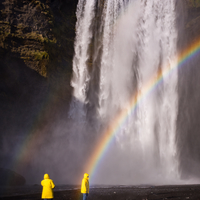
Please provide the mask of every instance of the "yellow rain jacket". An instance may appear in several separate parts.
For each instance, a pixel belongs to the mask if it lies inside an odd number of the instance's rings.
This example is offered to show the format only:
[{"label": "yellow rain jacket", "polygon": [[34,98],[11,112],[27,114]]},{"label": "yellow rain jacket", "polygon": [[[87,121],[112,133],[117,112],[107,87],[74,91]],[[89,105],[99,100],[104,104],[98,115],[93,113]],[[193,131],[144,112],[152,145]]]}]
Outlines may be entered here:
[{"label": "yellow rain jacket", "polygon": [[82,178],[81,192],[82,193],[89,193],[89,174],[85,173],[84,176],[83,180]]},{"label": "yellow rain jacket", "polygon": [[42,195],[42,197],[40,198],[45,199],[52,199],[54,197],[53,194],[53,190],[52,190],[55,186],[52,180],[50,179],[48,174],[45,174],[44,176],[44,180],[41,181],[41,185],[43,186]]}]

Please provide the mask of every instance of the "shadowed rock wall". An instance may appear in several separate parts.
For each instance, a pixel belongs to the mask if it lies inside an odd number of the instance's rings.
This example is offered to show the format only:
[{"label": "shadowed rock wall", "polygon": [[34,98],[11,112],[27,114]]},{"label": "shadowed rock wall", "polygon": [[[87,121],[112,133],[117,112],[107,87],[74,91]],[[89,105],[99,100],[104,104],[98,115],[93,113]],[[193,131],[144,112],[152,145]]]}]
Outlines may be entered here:
[{"label": "shadowed rock wall", "polygon": [[[77,0],[49,0],[45,1],[35,0],[30,1],[28,0],[21,1],[15,0],[2,0],[0,3],[0,96],[1,106],[4,111],[3,115],[1,111],[0,117],[1,121],[6,118],[3,116],[8,112],[10,116],[16,111],[14,107],[21,108],[23,111],[28,105],[29,114],[26,112],[26,116],[31,115],[32,110],[35,110],[34,106],[40,106],[43,99],[50,95],[52,96],[51,112],[57,108],[53,109],[52,105],[65,102],[65,104],[69,103],[71,96],[71,91],[70,82],[72,70],[73,46],[75,34],[75,27],[76,17],[75,15]],[[5,120],[4,121],[1,126],[7,126],[10,122],[5,123]],[[7,108],[9,105],[10,109]],[[1,131],[5,132],[6,130]]]},{"label": "shadowed rock wall", "polygon": [[[0,153],[1,167],[14,169],[14,161],[27,138],[34,136],[35,141],[39,140],[42,135],[49,137],[52,124],[59,118],[66,114],[71,96],[71,89],[70,82],[72,71],[73,46],[75,34],[76,10],[77,0],[26,0],[22,1],[16,0],[2,0],[0,3]],[[29,145],[25,147],[31,151],[33,146]],[[28,160],[32,156],[29,153]],[[34,149],[39,147],[34,145]]]},{"label": "shadowed rock wall", "polygon": [[[194,178],[195,176],[200,177],[199,169],[200,161],[200,134],[199,136],[200,128],[200,106],[199,102],[200,96],[200,58],[199,54],[186,61],[182,65],[179,69],[179,82],[178,86],[179,100],[179,107],[177,123],[177,140],[179,153],[181,174],[184,179],[190,177]],[[179,30],[179,42],[178,47],[180,51],[187,49],[190,45],[195,43],[200,40],[200,1],[196,0],[185,0],[186,6],[185,13],[182,13],[182,18],[184,15],[185,19],[184,28]],[[191,55],[195,52],[191,51]]]}]

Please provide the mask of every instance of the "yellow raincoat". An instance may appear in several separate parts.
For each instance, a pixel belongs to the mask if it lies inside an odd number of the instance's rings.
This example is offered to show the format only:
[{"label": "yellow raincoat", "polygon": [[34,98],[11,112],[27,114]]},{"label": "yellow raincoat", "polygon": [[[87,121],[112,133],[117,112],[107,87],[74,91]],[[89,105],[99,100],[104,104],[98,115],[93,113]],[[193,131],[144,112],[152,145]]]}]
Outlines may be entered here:
[{"label": "yellow raincoat", "polygon": [[42,195],[42,197],[40,198],[45,199],[52,199],[54,197],[53,194],[53,190],[52,190],[55,186],[52,180],[50,179],[48,174],[45,174],[44,176],[44,180],[41,181],[41,185],[43,186]]},{"label": "yellow raincoat", "polygon": [[83,180],[82,178],[81,192],[82,193],[89,193],[89,174],[85,173],[84,176]]}]

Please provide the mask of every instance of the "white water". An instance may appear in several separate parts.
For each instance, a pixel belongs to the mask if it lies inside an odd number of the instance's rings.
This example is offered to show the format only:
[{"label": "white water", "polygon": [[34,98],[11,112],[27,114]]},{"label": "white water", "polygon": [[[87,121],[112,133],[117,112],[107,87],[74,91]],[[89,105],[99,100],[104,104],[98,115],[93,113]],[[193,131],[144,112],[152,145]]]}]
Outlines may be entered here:
[{"label": "white water", "polygon": [[[125,107],[130,98],[137,92],[145,95],[144,87],[149,80],[157,76],[167,65],[172,68],[172,62],[176,54],[177,32],[175,25],[176,16],[175,9],[175,0],[169,0],[165,1],[157,0],[139,1],[129,0],[111,0],[105,1],[104,6],[101,1],[79,0],[77,11],[76,40],[75,45],[75,54],[73,62],[73,77],[71,83],[74,90],[73,94],[74,98],[72,102],[69,114],[79,125],[79,130],[85,131],[85,136],[89,138],[93,134],[97,138],[102,127],[106,127],[110,120],[114,119],[117,112]],[[100,165],[94,182],[98,183],[131,184],[139,184],[158,183],[162,184],[178,182],[179,176],[176,143],[177,94],[176,88],[177,86],[178,73],[175,69],[173,74],[164,78],[161,84],[141,102],[135,114],[131,116],[117,134],[113,143]],[[88,125],[96,127],[95,131],[91,133],[87,130]],[[74,131],[73,138],[80,137],[80,131]],[[95,19],[102,20],[97,22]],[[89,59],[91,67],[88,63]],[[91,118],[96,120],[91,121]],[[89,50],[93,47],[92,51]]]}]

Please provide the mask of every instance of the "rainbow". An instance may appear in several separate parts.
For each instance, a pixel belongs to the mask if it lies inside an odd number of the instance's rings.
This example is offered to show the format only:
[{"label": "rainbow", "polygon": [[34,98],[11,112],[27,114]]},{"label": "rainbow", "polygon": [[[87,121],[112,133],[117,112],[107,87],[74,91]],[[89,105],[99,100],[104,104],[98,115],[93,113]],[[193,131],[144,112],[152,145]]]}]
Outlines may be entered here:
[{"label": "rainbow", "polygon": [[[33,120],[31,125],[27,131],[26,136],[21,142],[21,143],[16,150],[14,159],[10,165],[9,168],[15,170],[16,172],[20,172],[23,171],[24,167],[24,163],[30,163],[32,159],[32,156],[30,156],[30,152],[32,154],[34,153],[30,151],[35,151],[37,145],[37,141],[39,137],[42,142],[44,140],[46,136],[45,132],[46,132],[45,128],[41,129],[38,131],[36,127],[39,125],[40,117],[45,114],[45,110],[46,110],[48,106],[50,106],[52,101],[54,101],[53,97],[50,97],[48,94],[47,96],[43,101],[40,110],[35,118],[31,119]],[[8,182],[9,184],[9,179]]]},{"label": "rainbow", "polygon": [[129,104],[125,107],[127,108],[123,110],[111,121],[113,121],[107,128],[103,133],[102,136],[99,141],[94,150],[92,155],[90,156],[86,166],[85,165],[84,172],[90,173],[90,178],[91,180],[97,170],[98,166],[106,153],[114,137],[118,132],[120,128],[124,125],[130,115],[134,113],[137,107],[142,100],[157,87],[164,77],[169,76],[175,70],[180,67],[189,60],[190,60],[198,54],[200,53],[200,39],[199,39],[194,42],[187,48],[183,51],[174,57],[172,64],[170,66],[168,65],[167,64],[161,72],[160,71],[156,78],[155,77],[151,79],[147,82],[143,88],[144,93],[138,93],[134,94],[130,100]]},{"label": "rainbow", "polygon": [[[143,99],[157,87],[164,77],[169,76],[173,71],[182,66],[189,60],[190,60],[200,53],[200,38],[194,42],[187,48],[183,51],[174,57],[174,61],[172,65],[168,65],[161,71],[157,75],[155,79],[155,77],[151,79],[144,85],[143,89],[143,93],[137,93],[133,95],[125,109],[118,113],[112,122],[106,129],[102,134],[102,137],[97,141],[99,141],[94,150],[92,154],[89,158],[86,167],[85,165],[82,174],[86,172],[90,174],[90,178],[92,179],[101,161],[108,150],[112,141],[114,137],[118,132],[121,127],[125,124],[129,116],[131,116],[135,111],[137,107]],[[24,139],[16,152],[15,159],[11,165],[11,169],[15,168],[15,171],[22,171],[23,167],[21,163],[22,160],[28,162],[32,159],[29,155],[29,150],[25,152],[25,149],[32,149],[36,144],[36,139],[42,135],[40,132],[36,131],[34,127],[37,125],[39,116],[37,116],[33,123],[28,132],[29,133]],[[43,113],[47,105],[45,101],[39,114]],[[46,101],[48,101],[48,106],[52,100],[47,97]]]}]

